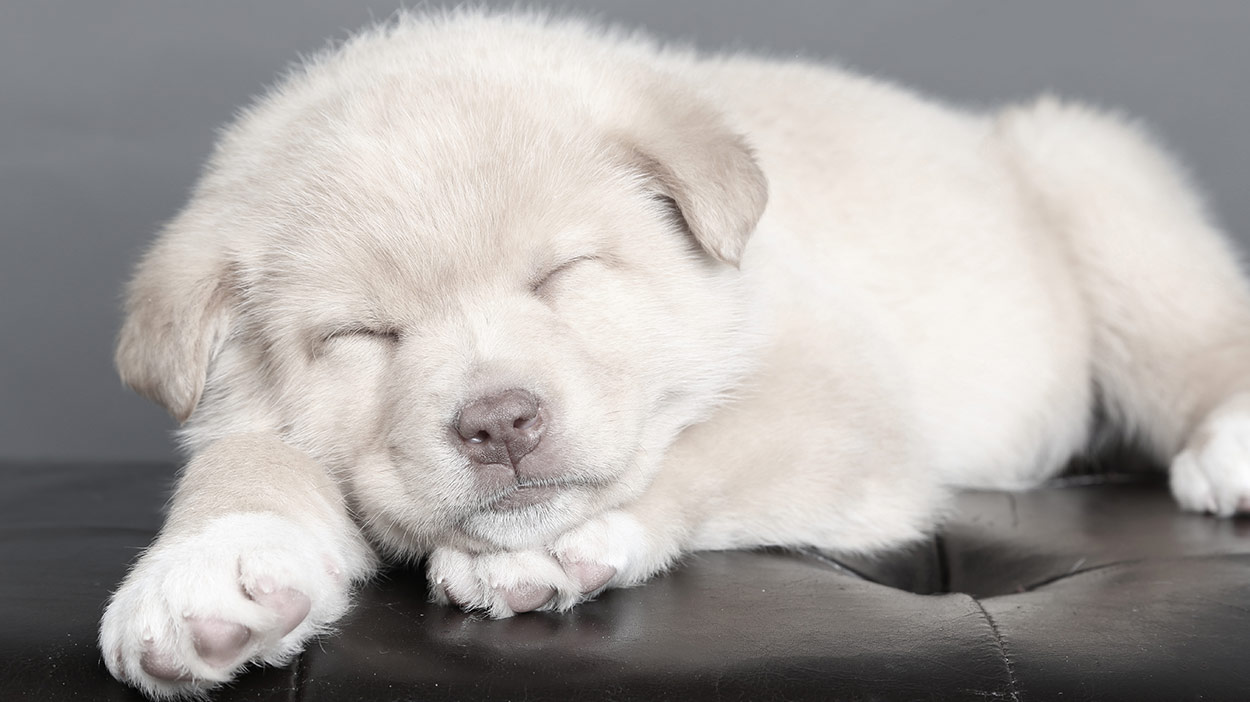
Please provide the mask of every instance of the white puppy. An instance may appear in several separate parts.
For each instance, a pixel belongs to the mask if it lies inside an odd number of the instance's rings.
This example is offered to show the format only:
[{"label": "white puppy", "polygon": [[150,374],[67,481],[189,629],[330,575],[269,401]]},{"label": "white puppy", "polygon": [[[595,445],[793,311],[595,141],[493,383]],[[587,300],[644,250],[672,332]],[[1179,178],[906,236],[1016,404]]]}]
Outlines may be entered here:
[{"label": "white puppy", "polygon": [[953,486],[1023,487],[1052,474],[1089,443],[1097,413],[1171,465],[1173,489],[1183,508],[1229,515],[1250,505],[1250,294],[1230,250],[1173,164],[1140,131],[1105,113],[1048,99],[990,114],[953,110],[893,86],[823,66],[734,56],[706,58],[569,22],[472,13],[404,17],[311,60],[248,110],[224,135],[191,201],[145,256],[131,285],[116,361],[125,381],[182,419],[190,457],[163,530],[114,595],[101,625],[101,646],[111,673],[159,699],[197,693],[230,679],[248,662],[283,662],[346,611],[352,586],[372,574],[378,554],[402,559],[426,554],[433,597],[500,617],[535,609],[565,609],[605,588],[637,585],[690,550],[802,544],[859,552],[896,546],[931,530]]}]

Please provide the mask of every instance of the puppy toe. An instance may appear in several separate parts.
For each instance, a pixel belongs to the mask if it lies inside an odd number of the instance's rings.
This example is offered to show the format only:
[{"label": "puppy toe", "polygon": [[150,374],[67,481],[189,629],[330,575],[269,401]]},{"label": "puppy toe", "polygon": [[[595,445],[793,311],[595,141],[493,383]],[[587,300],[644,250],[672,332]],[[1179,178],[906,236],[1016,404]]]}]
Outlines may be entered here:
[{"label": "puppy toe", "polygon": [[1239,405],[1215,412],[1195,435],[1187,448],[1174,458],[1171,468],[1171,488],[1179,504],[1187,510],[1208,512],[1222,517],[1230,517],[1238,513],[1246,513],[1250,505],[1250,413]]},{"label": "puppy toe", "polygon": [[1185,451],[1176,457],[1172,462],[1170,481],[1172,493],[1181,507],[1187,511],[1213,513],[1218,509],[1212,488],[1199,463],[1194,451]]}]

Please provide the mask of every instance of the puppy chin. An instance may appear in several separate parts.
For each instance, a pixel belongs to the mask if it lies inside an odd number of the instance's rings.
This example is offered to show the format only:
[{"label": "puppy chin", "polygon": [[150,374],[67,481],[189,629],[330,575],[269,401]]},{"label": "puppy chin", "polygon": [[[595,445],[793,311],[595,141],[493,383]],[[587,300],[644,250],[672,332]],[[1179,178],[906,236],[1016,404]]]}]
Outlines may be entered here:
[{"label": "puppy chin", "polygon": [[574,486],[562,488],[527,488],[538,492],[531,496],[524,491],[510,495],[470,514],[460,524],[468,538],[503,549],[516,550],[540,548],[559,535],[590,517],[597,501],[594,489],[586,486]]}]

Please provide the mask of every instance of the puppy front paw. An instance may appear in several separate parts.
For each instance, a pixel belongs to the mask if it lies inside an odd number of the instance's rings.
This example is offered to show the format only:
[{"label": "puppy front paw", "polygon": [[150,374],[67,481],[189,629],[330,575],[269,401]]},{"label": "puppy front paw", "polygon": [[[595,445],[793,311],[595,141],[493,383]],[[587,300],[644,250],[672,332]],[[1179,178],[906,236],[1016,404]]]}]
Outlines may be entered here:
[{"label": "puppy front paw", "polygon": [[361,573],[361,564],[353,564],[327,547],[326,535],[315,536],[300,524],[272,514],[242,513],[219,517],[194,534],[163,537],[145,553],[114,594],[101,621],[100,646],[107,667],[116,678],[134,686],[155,700],[202,696],[206,690],[228,681],[248,663],[285,664],[306,642],[344,614],[349,604],[350,580]]},{"label": "puppy front paw", "polygon": [[621,587],[637,584],[667,564],[669,559],[650,553],[645,530],[636,518],[623,511],[612,511],[592,520],[564,534],[546,549],[537,550],[472,553],[450,548],[436,548],[428,559],[427,574],[433,599],[440,604],[454,604],[466,610],[480,611],[494,618],[504,618],[528,611],[564,611],[610,587]]},{"label": "puppy front paw", "polygon": [[518,613],[536,610],[566,609],[581,600],[580,588],[555,558],[546,552],[535,550],[529,551],[474,553],[440,546],[430,554],[427,565],[427,576],[434,601],[443,604],[453,604],[469,611],[479,611],[493,618],[506,618]]}]

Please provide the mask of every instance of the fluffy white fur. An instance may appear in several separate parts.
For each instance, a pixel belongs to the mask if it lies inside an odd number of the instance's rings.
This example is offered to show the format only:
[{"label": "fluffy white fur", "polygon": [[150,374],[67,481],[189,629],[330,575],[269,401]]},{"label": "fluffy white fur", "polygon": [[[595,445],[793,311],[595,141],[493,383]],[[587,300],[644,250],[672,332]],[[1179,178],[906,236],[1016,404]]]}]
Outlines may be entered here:
[{"label": "fluffy white fur", "polygon": [[[405,560],[426,554],[433,596],[500,617],[532,609],[565,609],[605,588],[639,584],[688,550],[806,544],[858,552],[887,548],[921,536],[936,524],[949,489],[961,486],[1024,487],[1052,474],[1090,442],[1097,411],[1174,468],[1172,485],[1183,507],[1229,515],[1250,503],[1250,298],[1231,251],[1171,161],[1139,130],[1116,116],[1049,98],[991,113],[966,112],[827,66],[735,56],[704,57],[571,22],[472,12],[399,18],[305,64],[254,105],[224,135],[191,201],[145,256],[131,285],[116,361],[124,380],[186,422],[181,435],[191,455],[164,530],[115,594],[101,626],[101,646],[111,672],[157,699],[201,693],[255,661],[281,661],[343,614],[351,585],[372,573],[376,553]],[[452,427],[466,404],[515,387],[533,394],[547,414],[542,441],[499,486],[468,460]],[[552,493],[528,507],[499,506],[521,488]]]}]

